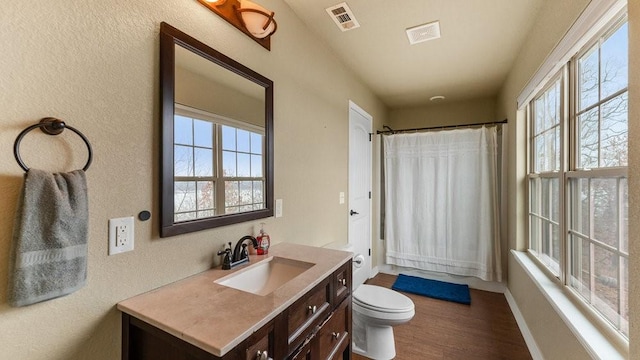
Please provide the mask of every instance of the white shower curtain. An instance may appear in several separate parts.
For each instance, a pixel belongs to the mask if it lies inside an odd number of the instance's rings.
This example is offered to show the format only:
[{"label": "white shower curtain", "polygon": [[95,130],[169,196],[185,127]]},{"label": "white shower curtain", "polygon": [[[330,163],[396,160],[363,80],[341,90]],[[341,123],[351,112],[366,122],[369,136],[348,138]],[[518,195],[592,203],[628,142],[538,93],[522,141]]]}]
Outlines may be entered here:
[{"label": "white shower curtain", "polygon": [[386,260],[389,264],[466,276],[474,276],[487,281],[501,281],[500,241],[498,220],[497,163],[497,133],[495,127],[485,127],[478,129],[471,129],[391,135],[384,136],[385,217]]}]

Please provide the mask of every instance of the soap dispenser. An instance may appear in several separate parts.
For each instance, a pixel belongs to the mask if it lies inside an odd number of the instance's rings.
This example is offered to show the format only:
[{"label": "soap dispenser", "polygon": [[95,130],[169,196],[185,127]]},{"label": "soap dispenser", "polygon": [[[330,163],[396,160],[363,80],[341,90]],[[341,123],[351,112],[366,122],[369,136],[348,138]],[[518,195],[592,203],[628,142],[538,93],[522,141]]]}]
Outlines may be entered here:
[{"label": "soap dispenser", "polygon": [[260,255],[267,255],[268,253],[268,249],[270,245],[270,239],[269,235],[265,233],[264,228],[264,223],[261,223],[261,227],[259,236],[257,238],[258,245],[257,254]]}]

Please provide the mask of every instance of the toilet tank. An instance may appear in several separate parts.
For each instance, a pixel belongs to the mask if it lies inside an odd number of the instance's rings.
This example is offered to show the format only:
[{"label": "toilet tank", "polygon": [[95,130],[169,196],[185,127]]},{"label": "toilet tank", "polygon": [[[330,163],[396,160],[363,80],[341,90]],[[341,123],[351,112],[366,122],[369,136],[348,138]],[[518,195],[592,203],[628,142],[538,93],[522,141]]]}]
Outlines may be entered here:
[{"label": "toilet tank", "polygon": [[334,242],[323,245],[324,248],[353,252],[353,288],[354,290],[366,281],[369,277],[369,275],[365,269],[363,265],[365,260],[363,255],[355,252],[354,246],[350,243]]},{"label": "toilet tank", "polygon": [[339,242],[335,241],[337,242],[332,242],[324,245],[321,247],[332,249],[345,251],[354,252],[354,248],[352,244]]}]

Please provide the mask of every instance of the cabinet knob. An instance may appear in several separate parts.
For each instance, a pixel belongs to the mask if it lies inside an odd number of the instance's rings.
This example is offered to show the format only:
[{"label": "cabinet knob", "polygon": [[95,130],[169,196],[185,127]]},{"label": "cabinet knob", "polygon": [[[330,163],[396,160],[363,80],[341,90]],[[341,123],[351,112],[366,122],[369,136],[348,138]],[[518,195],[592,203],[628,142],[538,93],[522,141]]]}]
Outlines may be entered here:
[{"label": "cabinet knob", "polygon": [[259,360],[268,360],[268,352],[266,351],[257,351],[256,359]]},{"label": "cabinet knob", "polygon": [[315,314],[317,309],[317,308],[318,307],[314,306],[309,305],[308,307],[308,311],[312,314]]},{"label": "cabinet knob", "polygon": [[341,284],[344,286],[346,286],[347,281],[346,280],[345,278],[344,278],[340,280]]},{"label": "cabinet knob", "polygon": [[338,339],[340,335],[340,333],[335,332],[331,332],[333,333],[331,334],[334,339]]}]

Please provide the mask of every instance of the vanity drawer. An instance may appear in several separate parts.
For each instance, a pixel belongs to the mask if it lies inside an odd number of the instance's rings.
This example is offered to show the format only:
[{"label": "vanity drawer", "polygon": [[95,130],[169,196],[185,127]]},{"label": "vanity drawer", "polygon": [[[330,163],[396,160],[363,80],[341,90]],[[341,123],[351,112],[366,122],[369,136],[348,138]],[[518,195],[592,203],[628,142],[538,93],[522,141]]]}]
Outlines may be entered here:
[{"label": "vanity drawer", "polygon": [[352,261],[348,261],[335,272],[333,276],[334,288],[334,301],[333,306],[334,308],[340,304],[344,298],[345,298],[350,294],[350,290],[352,285]]},{"label": "vanity drawer", "polygon": [[327,317],[331,310],[330,307],[331,298],[330,293],[331,277],[329,277],[302,298],[297,301],[289,308],[287,319],[289,337],[288,340],[290,352],[295,350],[300,343],[310,334],[314,327]]},{"label": "vanity drawer", "polygon": [[319,359],[342,359],[344,351],[351,340],[349,335],[351,319],[351,298],[347,298],[341,305],[326,321],[321,327],[317,334],[318,347],[319,353]]}]

